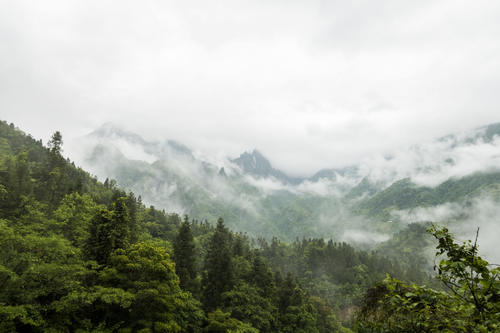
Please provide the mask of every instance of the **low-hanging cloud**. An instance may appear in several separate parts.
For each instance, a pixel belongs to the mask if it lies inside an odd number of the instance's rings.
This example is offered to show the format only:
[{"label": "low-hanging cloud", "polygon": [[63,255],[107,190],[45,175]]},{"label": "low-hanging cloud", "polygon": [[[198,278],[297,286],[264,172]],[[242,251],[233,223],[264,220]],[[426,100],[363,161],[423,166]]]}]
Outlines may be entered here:
[{"label": "low-hanging cloud", "polygon": [[389,184],[399,179],[410,178],[416,185],[434,187],[451,178],[460,178],[478,172],[500,171],[500,136],[496,135],[490,140],[484,141],[481,137],[474,139],[484,133],[484,129],[470,130],[437,140],[428,140],[422,143],[413,145],[408,148],[395,150],[389,156],[377,155],[364,159],[360,164],[361,174],[366,175],[375,182],[380,181]]},{"label": "low-hanging cloud", "polygon": [[390,238],[390,235],[377,232],[373,232],[365,230],[357,229],[349,229],[345,230],[341,237],[341,240],[350,243],[365,245],[374,245],[374,244],[386,241]]},{"label": "low-hanging cloud", "polygon": [[295,175],[309,175],[323,167],[339,167],[356,163],[368,155],[389,151],[440,134],[499,121],[497,88],[500,77],[497,42],[500,31],[500,3],[486,0],[471,2],[451,0],[412,3],[392,0],[347,2],[301,1],[265,1],[237,2],[225,0],[216,4],[202,1],[173,2],[169,1],[96,1],[52,0],[40,2],[20,0],[0,2],[0,107],[3,117],[45,141],[55,129],[62,131],[64,139],[79,136],[107,121],[119,123],[146,136],[176,139],[211,155],[234,156],[247,149],[259,148],[277,167]]},{"label": "low-hanging cloud", "polygon": [[393,212],[394,215],[405,223],[409,223],[423,221],[427,222],[431,221],[441,225],[446,225],[457,237],[459,241],[472,240],[473,242],[477,229],[479,228],[478,242],[479,246],[479,253],[490,261],[496,264],[500,264],[500,253],[498,249],[498,235],[500,235],[500,197],[492,195],[486,195],[474,199],[466,203],[448,203],[432,207],[419,207],[411,210]]}]

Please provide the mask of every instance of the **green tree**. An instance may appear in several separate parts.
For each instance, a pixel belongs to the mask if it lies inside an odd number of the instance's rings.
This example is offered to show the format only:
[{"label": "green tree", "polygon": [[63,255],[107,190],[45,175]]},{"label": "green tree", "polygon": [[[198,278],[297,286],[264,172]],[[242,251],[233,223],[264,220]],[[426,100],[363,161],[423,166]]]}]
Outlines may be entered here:
[{"label": "green tree", "polygon": [[22,212],[23,207],[32,193],[33,187],[29,168],[28,155],[24,150],[15,156],[11,156],[5,160],[6,169],[4,174],[3,181],[4,195],[0,199],[0,206],[2,209],[2,217],[10,217],[19,216]]},{"label": "green tree", "polygon": [[205,265],[205,275],[203,281],[204,290],[203,291],[203,302],[205,309],[209,311],[214,310],[221,305],[221,294],[232,289],[233,283],[233,270],[231,254],[231,236],[228,230],[224,225],[223,219],[219,217],[215,231],[209,242]]},{"label": "green tree", "polygon": [[292,275],[289,272],[286,277],[282,282],[278,289],[279,299],[279,308],[280,332],[318,332],[316,325],[316,316],[314,308],[308,301],[308,297],[300,287],[296,284]]},{"label": "green tree", "polygon": [[199,307],[199,302],[194,299],[190,293],[183,292],[180,287],[178,277],[175,273],[174,264],[170,259],[168,254],[164,248],[152,242],[135,244],[127,250],[123,249],[116,250],[110,257],[110,265],[100,273],[99,281],[105,288],[118,288],[132,295],[129,303],[120,303],[114,308],[104,304],[102,316],[103,320],[110,319],[107,325],[112,326],[117,324],[122,328],[127,328],[133,331],[156,332],[199,332],[203,317],[203,313]]},{"label": "green tree", "polygon": [[437,228],[433,226],[428,230],[439,242],[436,253],[441,259],[436,268],[438,272],[437,277],[449,289],[449,293],[436,291],[427,287],[412,284],[408,285],[398,280],[388,277],[381,283],[370,289],[367,293],[357,317],[358,332],[432,332],[436,331],[457,332],[491,332],[500,330],[500,268],[492,268],[487,261],[481,258],[478,254],[477,242],[468,241],[458,245],[453,237],[446,228]]},{"label": "green tree", "polygon": [[208,321],[207,325],[204,329],[204,332],[211,333],[257,333],[260,331],[249,325],[231,317],[230,313],[226,313],[218,309],[217,310],[208,314]]},{"label": "green tree", "polygon": [[437,228],[433,226],[428,230],[438,241],[436,256],[440,256],[445,255],[437,267],[438,274],[437,276],[452,293],[456,300],[470,306],[473,310],[473,318],[475,322],[488,327],[493,325],[500,330],[500,318],[500,267],[491,268],[490,264],[479,256],[477,240],[479,229],[478,229],[474,243],[470,240],[461,244],[457,244],[447,228]]},{"label": "green tree", "polygon": [[240,283],[231,290],[222,294],[224,306],[224,310],[229,312],[233,318],[249,323],[261,332],[275,332],[277,327],[276,316],[277,318],[277,308],[272,304],[272,300],[260,294],[263,292],[259,289],[246,283]]},{"label": "green tree", "polygon": [[190,291],[195,295],[197,291],[196,268],[196,253],[194,239],[191,230],[191,226],[187,215],[186,215],[183,222],[180,227],[173,244],[174,252],[174,260],[176,264],[176,272],[180,279],[180,285],[182,289]]},{"label": "green tree", "polygon": [[65,196],[62,200],[58,208],[54,212],[54,218],[56,219],[58,227],[58,231],[67,239],[71,241],[76,247],[82,247],[88,236],[90,222],[96,214],[98,207],[97,205],[88,194],[81,195],[77,193],[72,193]]},{"label": "green tree", "polygon": [[89,229],[89,236],[86,242],[85,247],[87,258],[96,261],[100,264],[106,264],[109,260],[111,253],[115,248],[115,244],[113,234],[112,214],[106,208],[100,208],[91,221]]},{"label": "green tree", "polygon": [[82,288],[80,277],[86,274],[86,269],[81,261],[78,249],[72,247],[68,241],[54,235],[46,237],[31,233],[21,235],[14,228],[7,225],[6,221],[0,220],[0,278],[0,332],[33,332],[66,331],[71,324],[71,316],[61,306],[65,298],[73,293],[80,292]]},{"label": "green tree", "polygon": [[43,186],[39,186],[40,194],[48,198],[48,202],[54,210],[67,191],[69,183],[67,164],[63,157],[61,156],[63,140],[60,132],[56,131],[52,136],[48,143],[49,152],[46,164],[45,180]]},{"label": "green tree", "polygon": [[325,301],[321,298],[316,296],[311,296],[310,300],[316,311],[317,315],[317,321],[316,325],[320,333],[345,332],[350,332],[341,326],[337,320],[334,312],[332,308],[327,305]]},{"label": "green tree", "polygon": [[128,210],[126,203],[127,197],[119,197],[113,204],[113,210],[110,211],[105,208],[100,208],[90,223],[89,231],[89,235],[85,245],[86,254],[89,259],[95,260],[100,264],[104,264],[108,263],[109,257],[114,250],[121,249],[126,249],[130,244],[130,220]]},{"label": "green tree", "polygon": [[56,155],[60,155],[60,154],[62,151],[62,143],[63,145],[62,135],[59,131],[55,131],[48,143],[48,145],[50,152]]},{"label": "green tree", "polygon": [[130,245],[131,233],[131,227],[132,221],[130,217],[129,210],[127,205],[128,197],[120,197],[113,203],[112,220],[112,225],[111,229],[112,233],[111,237],[112,243],[112,249],[126,249]]}]

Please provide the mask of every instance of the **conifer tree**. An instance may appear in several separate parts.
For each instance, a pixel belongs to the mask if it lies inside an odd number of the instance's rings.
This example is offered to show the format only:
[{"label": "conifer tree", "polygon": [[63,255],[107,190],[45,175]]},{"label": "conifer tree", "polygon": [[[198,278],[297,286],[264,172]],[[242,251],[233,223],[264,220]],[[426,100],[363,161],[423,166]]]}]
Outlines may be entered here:
[{"label": "conifer tree", "polygon": [[113,205],[112,224],[112,244],[113,250],[118,249],[126,249],[130,244],[130,230],[131,222],[129,210],[127,206],[127,197],[120,197],[115,201]]},{"label": "conifer tree", "polygon": [[88,258],[96,261],[100,264],[106,264],[113,249],[111,241],[112,235],[112,219],[111,214],[106,208],[101,208],[91,221],[89,232],[89,237],[86,243],[85,250]]},{"label": "conifer tree", "polygon": [[176,272],[180,279],[180,285],[182,289],[190,291],[195,294],[196,290],[196,266],[195,245],[193,236],[191,230],[191,226],[187,215],[186,214],[184,220],[179,229],[179,231],[173,245],[174,249],[174,260],[176,264]]},{"label": "conifer tree", "polygon": [[263,296],[272,297],[276,292],[275,284],[274,284],[272,272],[269,269],[266,263],[260,255],[256,254],[253,260],[250,280],[252,284],[259,288],[262,292]]},{"label": "conifer tree", "polygon": [[126,203],[126,197],[121,197],[113,205],[113,212],[103,208],[94,216],[91,222],[89,233],[89,237],[86,244],[86,252],[89,259],[95,260],[100,264],[107,264],[110,256],[113,251],[119,249],[127,249],[130,244],[130,231],[129,227],[130,221],[128,210]]},{"label": "conifer tree", "polygon": [[231,237],[229,231],[224,225],[223,218],[218,218],[216,229],[210,241],[207,254],[205,266],[206,273],[204,277],[204,281],[203,302],[207,312],[214,310],[221,304],[221,294],[230,290],[233,284],[233,277],[231,251]]},{"label": "conifer tree", "polygon": [[53,154],[59,155],[60,154],[62,150],[62,146],[63,142],[61,133],[58,131],[56,131],[52,136],[49,142],[48,141],[48,146],[50,150]]}]

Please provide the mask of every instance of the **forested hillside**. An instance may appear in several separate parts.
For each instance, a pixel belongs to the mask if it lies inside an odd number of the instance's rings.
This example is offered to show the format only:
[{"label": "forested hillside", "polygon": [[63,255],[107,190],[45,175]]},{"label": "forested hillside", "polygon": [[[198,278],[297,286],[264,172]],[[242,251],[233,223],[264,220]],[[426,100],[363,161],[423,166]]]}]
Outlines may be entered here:
[{"label": "forested hillside", "polygon": [[[327,332],[342,329],[334,314],[335,300],[313,296],[299,280],[309,268],[300,265],[288,268],[289,257],[303,258],[305,252],[294,249],[308,244],[280,245],[278,253],[274,242],[269,246],[262,240],[263,251],[251,245],[244,235],[231,233],[220,219],[215,228],[207,222],[192,221],[151,207],[147,208],[131,193],[126,193],[117,188],[112,181],[103,184],[62,157],[62,136],[56,132],[47,147],[3,121],[0,125],[1,149],[1,250],[0,254],[1,274],[0,314],[2,331],[36,332],[57,331],[106,331],[213,332],[232,330],[269,332],[298,330]],[[360,264],[357,253],[351,248],[345,260],[357,260],[340,268],[347,275]],[[329,278],[341,284],[355,282],[350,278],[333,276]],[[267,264],[267,258],[281,264],[273,272]],[[331,251],[339,252],[341,247],[330,245]]]},{"label": "forested hillside", "polygon": [[415,184],[408,178],[399,181],[365,201],[358,205],[359,212],[367,215],[374,216],[383,219],[391,219],[391,210],[401,210],[419,207],[431,207],[450,202],[458,202],[463,203],[484,193],[488,193],[496,197],[500,197],[500,172],[496,171],[491,171],[487,172],[479,172],[463,177],[449,179],[435,187],[425,186],[419,186]]},{"label": "forested hillside", "polygon": [[145,206],[139,197],[119,189],[113,180],[103,183],[62,157],[63,139],[59,132],[54,133],[46,147],[10,124],[0,121],[0,331],[12,332],[340,332],[377,326],[367,311],[377,311],[365,294],[388,274],[402,281],[436,284],[419,267],[419,261],[403,260],[393,261],[374,252],[359,251],[347,244],[325,239],[304,239],[286,243],[274,238],[270,241],[263,238],[253,239],[242,233],[231,232],[220,217],[217,221],[199,221]]}]

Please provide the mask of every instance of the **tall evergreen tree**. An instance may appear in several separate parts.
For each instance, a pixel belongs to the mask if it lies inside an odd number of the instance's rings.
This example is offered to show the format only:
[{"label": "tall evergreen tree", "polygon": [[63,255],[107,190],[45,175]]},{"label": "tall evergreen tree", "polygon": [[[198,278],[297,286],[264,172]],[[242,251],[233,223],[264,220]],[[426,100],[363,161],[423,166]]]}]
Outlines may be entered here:
[{"label": "tall evergreen tree", "polygon": [[89,259],[95,260],[100,264],[107,264],[110,256],[113,251],[119,249],[127,249],[130,244],[130,233],[129,226],[130,222],[128,210],[126,203],[126,198],[118,198],[118,199],[113,205],[113,212],[103,208],[99,210],[92,220],[89,231],[89,237],[86,243],[86,252]]},{"label": "tall evergreen tree", "polygon": [[229,231],[224,225],[223,218],[218,218],[216,229],[209,243],[205,266],[206,273],[204,277],[204,281],[203,302],[207,312],[214,310],[221,304],[221,294],[230,290],[233,284],[233,274],[231,252],[231,237]]},{"label": "tall evergreen tree", "polygon": [[292,275],[289,272],[281,284],[278,291],[279,297],[279,302],[278,306],[279,310],[280,332],[306,332],[317,333],[318,331],[316,327],[316,314],[313,306],[309,304],[307,295],[296,283]]},{"label": "tall evergreen tree", "polygon": [[120,197],[114,202],[113,207],[112,222],[113,226],[112,243],[113,250],[120,248],[121,249],[126,249],[130,244],[130,236],[131,222],[129,210],[127,206],[127,197]]},{"label": "tall evergreen tree", "polygon": [[253,262],[252,267],[253,283],[261,289],[266,296],[270,297],[274,297],[276,292],[276,288],[272,273],[267,264],[264,260],[260,255],[256,255]]},{"label": "tall evergreen tree", "polygon": [[187,215],[186,215],[183,222],[180,227],[177,235],[174,241],[173,248],[174,246],[174,259],[176,266],[176,272],[180,279],[180,285],[182,289],[190,291],[195,294],[196,290],[196,266],[195,245],[193,236],[191,230],[191,226]]},{"label": "tall evergreen tree", "polygon": [[62,150],[62,146],[63,142],[61,133],[58,131],[56,131],[52,136],[48,143],[48,146],[51,152],[57,155],[59,155],[60,154]]},{"label": "tall evergreen tree", "polygon": [[91,221],[89,232],[89,237],[85,245],[85,251],[88,259],[96,260],[100,264],[106,264],[112,251],[111,235],[112,231],[111,212],[104,208],[101,208]]}]

